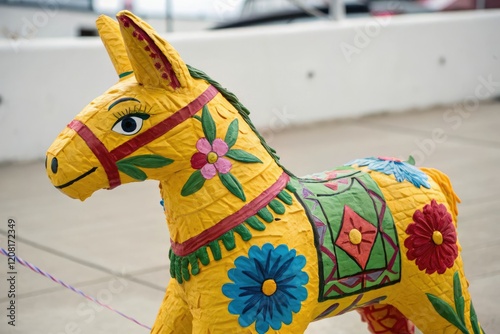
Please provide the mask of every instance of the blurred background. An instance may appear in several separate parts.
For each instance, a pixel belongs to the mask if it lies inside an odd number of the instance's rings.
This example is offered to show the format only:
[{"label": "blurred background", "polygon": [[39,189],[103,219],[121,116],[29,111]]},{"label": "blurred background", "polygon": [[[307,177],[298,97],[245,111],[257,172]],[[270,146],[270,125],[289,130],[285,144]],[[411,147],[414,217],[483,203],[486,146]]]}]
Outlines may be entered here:
[{"label": "blurred background", "polygon": [[[157,30],[171,32],[258,25],[291,23],[322,18],[326,15],[344,15],[328,11],[331,5],[337,6],[337,1],[325,0],[209,0],[205,1],[193,0],[0,0],[1,12],[1,38],[24,38],[70,36],[91,36],[97,34],[93,22],[96,14],[115,15],[119,10],[127,9],[152,22]],[[339,4],[345,8],[336,8],[336,12],[342,11],[349,17],[355,16],[392,15],[467,10],[500,8],[500,0],[338,0]],[[52,30],[48,25],[42,29],[23,29],[19,22],[22,18],[36,13],[40,8],[44,8],[54,22],[49,25],[59,26]],[[54,11],[63,11],[68,17],[54,17]]]},{"label": "blurred background", "polygon": [[[237,95],[252,113],[251,118],[268,143],[278,151],[284,165],[299,176],[333,168],[357,158],[375,156],[414,157],[418,166],[436,167],[448,174],[463,203],[459,206],[459,236],[474,306],[485,332],[496,333],[500,325],[500,223],[500,172],[500,0],[421,0],[417,1],[265,0],[0,0],[0,247],[7,247],[7,221],[16,220],[17,255],[151,327],[169,279],[169,239],[156,182],[148,181],[97,193],[83,203],[65,197],[48,182],[44,165],[45,152],[60,131],[89,103],[117,81],[116,73],[95,30],[95,19],[102,13],[112,16],[126,8],[141,16],[178,50],[186,63],[201,69]],[[145,333],[149,331],[29,270],[18,267],[17,285],[18,326],[8,326],[4,311],[9,303],[5,284],[0,284],[0,333],[93,333]],[[306,333],[369,333],[355,312],[311,324]],[[0,282],[6,282],[7,259],[0,255]]]}]

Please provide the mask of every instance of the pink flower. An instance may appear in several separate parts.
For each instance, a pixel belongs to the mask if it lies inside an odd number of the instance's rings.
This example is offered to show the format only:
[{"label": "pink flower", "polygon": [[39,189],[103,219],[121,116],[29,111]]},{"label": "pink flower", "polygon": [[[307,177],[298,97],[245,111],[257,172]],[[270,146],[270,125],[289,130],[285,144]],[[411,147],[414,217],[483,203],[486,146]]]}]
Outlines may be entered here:
[{"label": "pink flower", "polygon": [[201,138],[196,142],[196,147],[199,151],[191,157],[191,166],[195,169],[201,169],[202,176],[206,179],[212,179],[218,172],[224,174],[229,172],[232,167],[231,162],[223,157],[228,152],[229,148],[227,144],[222,139],[216,138],[212,144],[205,138]]}]

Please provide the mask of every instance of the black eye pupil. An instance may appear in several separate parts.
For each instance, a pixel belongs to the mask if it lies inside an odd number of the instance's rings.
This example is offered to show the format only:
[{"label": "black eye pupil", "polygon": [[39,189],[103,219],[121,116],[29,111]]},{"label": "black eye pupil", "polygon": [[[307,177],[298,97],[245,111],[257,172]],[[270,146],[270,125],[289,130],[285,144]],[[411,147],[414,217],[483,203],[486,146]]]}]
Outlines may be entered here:
[{"label": "black eye pupil", "polygon": [[136,122],[133,118],[129,117],[127,117],[123,119],[121,125],[124,132],[131,132],[135,131],[137,127],[137,123]]}]

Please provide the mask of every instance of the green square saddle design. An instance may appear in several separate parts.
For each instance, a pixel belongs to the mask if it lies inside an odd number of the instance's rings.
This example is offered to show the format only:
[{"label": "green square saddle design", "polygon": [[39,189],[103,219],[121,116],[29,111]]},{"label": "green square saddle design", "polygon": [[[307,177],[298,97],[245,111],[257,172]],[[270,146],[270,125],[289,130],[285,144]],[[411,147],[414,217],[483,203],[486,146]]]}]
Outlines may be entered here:
[{"label": "green square saddle design", "polygon": [[401,261],[396,229],[392,215],[378,186],[367,173],[348,167],[312,175],[300,179],[292,179],[292,183],[296,190],[296,195],[306,210],[315,233],[315,242],[318,253],[320,282],[319,301],[344,297],[399,282],[401,277]]}]

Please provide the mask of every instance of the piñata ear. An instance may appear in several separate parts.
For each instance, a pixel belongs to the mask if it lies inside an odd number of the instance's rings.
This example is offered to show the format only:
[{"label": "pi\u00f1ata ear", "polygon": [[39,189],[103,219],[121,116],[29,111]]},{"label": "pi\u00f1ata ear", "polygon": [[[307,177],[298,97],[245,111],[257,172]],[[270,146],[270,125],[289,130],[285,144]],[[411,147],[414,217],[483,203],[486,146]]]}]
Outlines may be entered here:
[{"label": "pi\u00f1ata ear", "polygon": [[128,11],[122,11],[117,14],[117,17],[130,61],[134,70],[134,73],[138,82],[146,86],[150,86],[167,89],[173,91],[181,87],[187,87],[190,76],[187,67],[180,57],[176,50],[156,33],[152,27]]},{"label": "pi\u00f1ata ear", "polygon": [[96,24],[99,34],[111,60],[120,79],[128,76],[133,73],[133,69],[127,54],[118,23],[110,17],[101,14],[96,21]]}]

